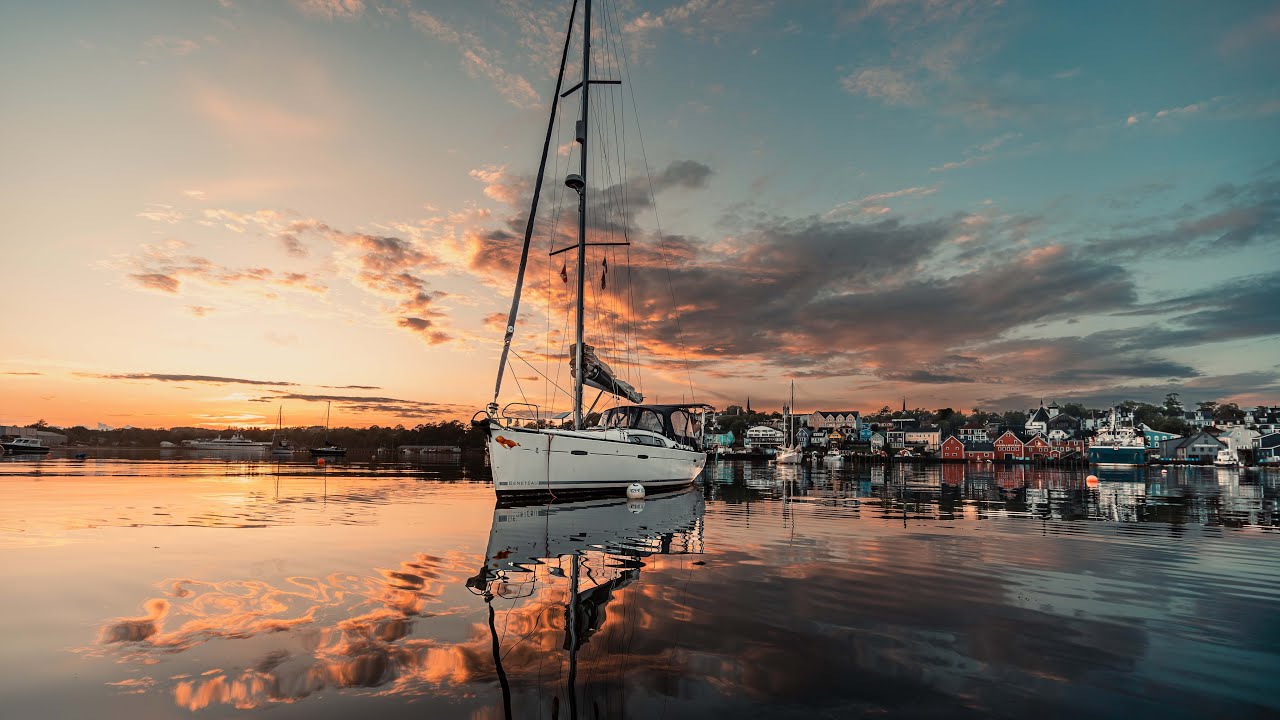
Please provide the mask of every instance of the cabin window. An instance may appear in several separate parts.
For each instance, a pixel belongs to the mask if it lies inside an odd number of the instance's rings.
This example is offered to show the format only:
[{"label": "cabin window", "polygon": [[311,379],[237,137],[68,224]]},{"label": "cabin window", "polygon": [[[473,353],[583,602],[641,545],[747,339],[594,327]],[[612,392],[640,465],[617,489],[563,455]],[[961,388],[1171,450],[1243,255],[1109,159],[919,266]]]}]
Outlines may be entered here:
[{"label": "cabin window", "polygon": [[691,438],[700,436],[700,426],[694,422],[693,418],[686,412],[682,410],[676,410],[671,413],[670,418],[675,435],[679,437],[687,437]]},{"label": "cabin window", "polygon": [[646,409],[642,409],[636,421],[632,427],[639,429],[646,430],[661,434],[665,433],[661,417],[656,412]]},{"label": "cabin window", "polygon": [[633,435],[629,437],[631,443],[653,446],[664,447],[667,445],[660,439],[652,436],[644,435]]}]

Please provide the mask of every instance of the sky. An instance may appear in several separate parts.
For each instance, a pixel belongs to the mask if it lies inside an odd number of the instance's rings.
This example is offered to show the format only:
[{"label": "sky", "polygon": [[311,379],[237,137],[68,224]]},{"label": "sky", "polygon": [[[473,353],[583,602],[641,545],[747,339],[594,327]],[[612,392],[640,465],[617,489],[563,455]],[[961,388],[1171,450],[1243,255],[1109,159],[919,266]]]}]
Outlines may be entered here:
[{"label": "sky", "polygon": [[[631,242],[590,250],[588,342],[650,399],[779,409],[794,380],[798,410],[876,410],[883,406],[1025,409],[1053,399],[1100,407],[1125,399],[1280,403],[1280,7],[1274,3],[949,1],[596,0],[594,75],[624,83],[594,86],[588,221],[591,240]],[[0,267],[6,310],[0,317],[0,424],[224,426],[320,424],[363,426],[465,419],[489,401],[570,5],[569,1],[193,0],[185,2],[7,4],[0,12],[0,87],[7,111],[0,114]],[[579,92],[565,99],[551,154],[513,356],[501,399],[565,411],[563,359],[572,253],[548,259],[548,249],[573,241],[576,220],[561,179],[579,166],[570,122],[578,112]],[[582,77],[574,56],[566,85]],[[609,290],[597,289],[607,259]]]}]

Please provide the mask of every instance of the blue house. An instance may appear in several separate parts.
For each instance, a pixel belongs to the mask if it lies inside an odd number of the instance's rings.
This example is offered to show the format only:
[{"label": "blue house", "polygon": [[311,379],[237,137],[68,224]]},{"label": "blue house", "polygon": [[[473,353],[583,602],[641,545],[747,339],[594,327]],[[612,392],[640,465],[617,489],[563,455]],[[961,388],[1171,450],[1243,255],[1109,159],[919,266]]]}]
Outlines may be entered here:
[{"label": "blue house", "polygon": [[735,437],[732,431],[722,434],[708,434],[706,437],[706,447],[710,448],[721,447],[732,447],[735,441]]},{"label": "blue house", "polygon": [[1144,423],[1140,426],[1144,435],[1146,447],[1152,449],[1159,448],[1162,442],[1180,437],[1176,434],[1154,430]]}]

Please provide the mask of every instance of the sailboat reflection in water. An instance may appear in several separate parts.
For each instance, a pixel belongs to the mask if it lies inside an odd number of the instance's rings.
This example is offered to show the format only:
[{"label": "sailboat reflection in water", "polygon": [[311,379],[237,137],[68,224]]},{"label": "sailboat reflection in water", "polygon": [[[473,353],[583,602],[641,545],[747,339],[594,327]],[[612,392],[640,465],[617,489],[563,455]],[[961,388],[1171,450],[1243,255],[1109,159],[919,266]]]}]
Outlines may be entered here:
[{"label": "sailboat reflection in water", "polygon": [[[496,508],[484,566],[465,585],[486,601],[494,665],[501,688],[505,717],[512,718],[512,684],[504,668],[504,658],[544,624],[556,622],[545,607],[563,607],[564,649],[567,653],[567,673],[563,673],[563,690],[570,718],[577,718],[579,695],[587,695],[593,717],[609,699],[594,698],[579,688],[578,655],[609,622],[609,606],[623,589],[637,581],[651,556],[701,554],[704,501],[698,492],[689,489],[636,500],[606,499],[517,507]],[[528,620],[530,610],[542,606],[528,633],[506,633],[507,622]],[[600,684],[587,677],[585,685],[622,689],[619,677]],[[625,642],[609,642],[610,648],[596,647],[596,655],[627,648]],[[602,663],[594,656],[590,667],[616,669],[616,662]],[[551,699],[553,717],[559,711],[562,701],[558,692]],[[503,617],[499,623],[493,601],[512,601],[501,604]]]}]

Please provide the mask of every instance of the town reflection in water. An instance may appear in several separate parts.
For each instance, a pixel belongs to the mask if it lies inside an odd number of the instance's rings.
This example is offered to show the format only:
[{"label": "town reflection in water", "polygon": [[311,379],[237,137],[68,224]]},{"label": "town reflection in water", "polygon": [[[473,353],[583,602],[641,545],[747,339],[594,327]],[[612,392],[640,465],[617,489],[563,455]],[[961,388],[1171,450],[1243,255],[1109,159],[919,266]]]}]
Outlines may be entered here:
[{"label": "town reflection in water", "polygon": [[[1095,487],[1078,471],[1030,467],[926,466],[781,468],[732,462],[710,464],[697,487],[630,502],[621,498],[496,508],[489,485],[349,467],[338,476],[211,478],[192,467],[203,501],[176,490],[146,509],[182,519],[173,527],[127,525],[131,510],[92,511],[121,534],[145,532],[148,547],[214,531],[223,543],[262,534],[226,551],[181,549],[187,575],[157,574],[155,561],[137,560],[124,584],[136,612],[97,622],[96,637],[80,641],[80,668],[104,687],[94,706],[43,694],[38,705],[53,715],[114,708],[119,714],[228,716],[270,706],[278,717],[418,716],[445,717],[704,717],[708,712],[789,717],[866,715],[975,717],[1269,714],[1280,710],[1271,685],[1280,665],[1278,517],[1280,476],[1237,470],[1102,471]],[[255,519],[254,525],[229,526],[208,500]],[[82,530],[68,530],[28,529],[66,540]],[[229,497],[226,484],[242,482],[243,496]],[[256,555],[287,558],[264,566]]]}]

